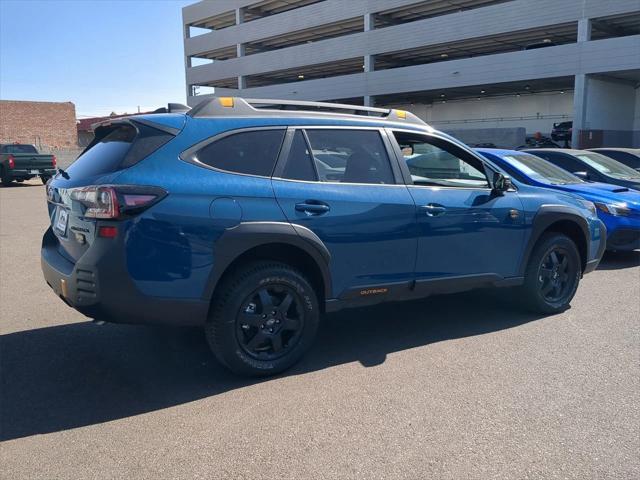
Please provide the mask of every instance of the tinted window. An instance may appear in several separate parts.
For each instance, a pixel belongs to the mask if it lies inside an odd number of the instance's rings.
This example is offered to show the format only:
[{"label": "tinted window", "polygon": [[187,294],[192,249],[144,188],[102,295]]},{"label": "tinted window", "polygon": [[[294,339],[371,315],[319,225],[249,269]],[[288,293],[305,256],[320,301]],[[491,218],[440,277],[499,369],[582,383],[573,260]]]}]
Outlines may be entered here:
[{"label": "tinted window", "polygon": [[319,180],[325,182],[364,183],[369,184],[391,184],[395,182],[385,147],[378,131],[365,130],[323,130],[308,130],[307,134],[311,145],[313,157]]},{"label": "tinted window", "polygon": [[68,174],[75,178],[89,177],[108,173],[132,166],[148,156],[158,148],[174,138],[172,134],[141,124],[136,124],[136,128],[130,124],[118,124],[96,128],[95,138],[79,157],[67,170]]},{"label": "tinted window", "polygon": [[[94,141],[67,170],[71,177],[87,177],[104,174],[117,170],[135,139],[137,132],[133,126],[129,125],[122,125],[109,129],[109,132],[103,137]],[[95,135],[100,135],[97,131]]]},{"label": "tinted window", "polygon": [[597,152],[613,159],[622,163],[632,168],[640,168],[640,152],[638,156],[624,151],[606,150],[600,150]]},{"label": "tinted window", "polygon": [[195,158],[200,162],[220,170],[238,173],[262,176],[270,176],[274,167],[281,145],[286,130],[280,129],[275,130],[261,130],[242,132],[224,137],[209,144],[196,153]]},{"label": "tinted window", "polygon": [[572,172],[584,171],[585,167],[576,160],[562,154],[555,154],[547,152],[530,152],[547,160],[561,168],[567,171]]},{"label": "tinted window", "polygon": [[638,178],[638,172],[624,164],[608,157],[597,153],[589,153],[587,154],[576,154],[575,156],[591,167],[603,174],[611,177],[623,179],[632,178]]},{"label": "tinted window", "polygon": [[32,154],[36,154],[38,153],[35,147],[31,145],[15,144],[11,145],[5,145],[2,149],[2,153],[15,154],[19,154],[23,153],[27,154],[31,153]]},{"label": "tinted window", "polygon": [[317,178],[308,146],[301,130],[297,130],[295,134],[291,147],[283,174],[283,178],[298,180],[315,181]]},{"label": "tinted window", "polygon": [[489,186],[484,170],[482,162],[442,140],[419,135],[396,132],[395,136],[412,177],[413,183],[417,185],[459,187],[474,187],[485,188]]}]

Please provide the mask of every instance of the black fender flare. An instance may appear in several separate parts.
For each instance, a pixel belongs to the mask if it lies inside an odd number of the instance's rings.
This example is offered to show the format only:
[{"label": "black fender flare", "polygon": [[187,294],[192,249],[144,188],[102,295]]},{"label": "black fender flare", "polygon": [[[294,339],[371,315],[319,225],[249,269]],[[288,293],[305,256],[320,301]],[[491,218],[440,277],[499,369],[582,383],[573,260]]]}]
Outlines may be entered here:
[{"label": "black fender flare", "polygon": [[210,301],[217,285],[229,266],[244,253],[256,247],[271,244],[284,244],[299,248],[311,257],[321,273],[324,290],[328,296],[331,292],[331,277],[329,267],[331,256],[329,251],[320,238],[309,229],[303,226],[285,222],[257,221],[255,222],[243,222],[225,231],[215,243],[213,251],[214,263],[205,288],[203,300]]},{"label": "black fender flare", "polygon": [[[583,234],[588,248],[590,238],[589,227],[586,219],[581,215],[579,211],[571,207],[564,205],[542,205],[534,217],[532,223],[532,230],[524,250],[519,270],[519,275],[524,276],[529,259],[534,247],[544,232],[553,224],[560,221],[569,221],[574,223],[579,227]],[[588,260],[585,257],[584,261]]]}]

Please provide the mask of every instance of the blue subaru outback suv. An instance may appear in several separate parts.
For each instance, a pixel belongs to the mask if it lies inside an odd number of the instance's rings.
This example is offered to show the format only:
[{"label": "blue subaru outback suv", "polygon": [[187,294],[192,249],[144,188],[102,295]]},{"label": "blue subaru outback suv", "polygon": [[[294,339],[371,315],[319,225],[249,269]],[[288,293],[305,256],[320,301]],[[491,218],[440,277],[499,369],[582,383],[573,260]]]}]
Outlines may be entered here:
[{"label": "blue subaru outback suv", "polygon": [[222,363],[238,374],[265,375],[280,372],[295,363],[312,344],[322,312],[386,301],[406,300],[482,287],[513,287],[525,306],[545,314],[567,309],[582,275],[595,269],[605,248],[606,232],[590,201],[510,180],[497,166],[454,139],[436,131],[411,114],[403,111],[309,102],[212,98],[187,111],[149,114],[110,121],[95,127],[96,138],[68,170],[62,170],[46,185],[51,224],[42,242],[42,267],[46,281],[62,300],[89,317],[110,322],[203,325],[212,350]]}]

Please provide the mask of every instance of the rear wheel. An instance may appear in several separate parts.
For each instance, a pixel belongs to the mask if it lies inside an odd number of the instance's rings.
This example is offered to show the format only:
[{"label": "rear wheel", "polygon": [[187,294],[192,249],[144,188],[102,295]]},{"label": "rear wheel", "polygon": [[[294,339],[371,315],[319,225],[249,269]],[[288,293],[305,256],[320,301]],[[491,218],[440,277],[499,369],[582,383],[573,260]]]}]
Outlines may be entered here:
[{"label": "rear wheel", "polygon": [[46,184],[51,178],[51,176],[49,175],[40,175],[40,180],[41,178],[42,183],[46,185]]},{"label": "rear wheel", "polygon": [[208,343],[219,361],[235,373],[254,376],[264,376],[279,373],[296,363],[309,348],[315,337],[319,321],[318,300],[310,283],[301,272],[285,264],[274,262],[259,262],[240,269],[223,282],[214,299],[209,320],[205,328]]},{"label": "rear wheel", "polygon": [[526,306],[533,311],[547,314],[556,313],[566,310],[576,292],[581,276],[581,262],[579,253],[574,242],[566,236],[558,233],[549,233],[542,236],[532,252],[525,274],[525,282],[521,289],[521,297]]},{"label": "rear wheel", "polygon": [[12,178],[11,178],[3,167],[3,168],[0,169],[0,182],[4,188],[10,185],[12,181]]}]

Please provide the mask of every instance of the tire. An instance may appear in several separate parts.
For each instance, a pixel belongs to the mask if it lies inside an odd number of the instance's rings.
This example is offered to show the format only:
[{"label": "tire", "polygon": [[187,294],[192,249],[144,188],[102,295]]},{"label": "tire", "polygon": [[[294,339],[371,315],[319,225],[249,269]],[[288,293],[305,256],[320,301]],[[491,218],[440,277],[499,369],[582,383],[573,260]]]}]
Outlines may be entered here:
[{"label": "tire", "polygon": [[582,272],[580,255],[574,242],[565,235],[553,232],[542,235],[535,246],[526,269],[524,285],[520,289],[520,299],[528,309],[537,313],[552,314],[561,312],[569,308],[572,299],[576,293]]},{"label": "tire", "polygon": [[208,343],[219,362],[237,374],[249,376],[266,376],[280,373],[295,364],[311,346],[316,335],[320,317],[317,297],[311,284],[300,271],[282,262],[256,262],[239,269],[224,280],[214,297],[205,331]]},{"label": "tire", "polygon": [[47,175],[40,175],[40,178],[43,184],[46,185],[46,184],[51,178],[51,176]]},{"label": "tire", "polygon": [[10,176],[6,173],[4,167],[0,172],[0,182],[4,188],[10,186],[13,180]]}]

